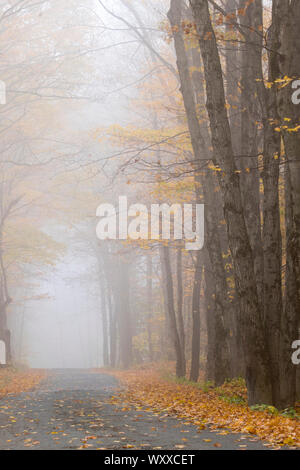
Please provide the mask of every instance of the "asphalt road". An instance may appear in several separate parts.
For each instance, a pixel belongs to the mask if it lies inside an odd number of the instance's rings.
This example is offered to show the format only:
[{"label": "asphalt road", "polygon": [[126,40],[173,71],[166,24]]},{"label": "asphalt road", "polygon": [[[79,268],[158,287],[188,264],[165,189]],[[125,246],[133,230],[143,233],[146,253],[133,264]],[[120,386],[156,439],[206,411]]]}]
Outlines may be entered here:
[{"label": "asphalt road", "polygon": [[158,416],[154,413],[123,409],[110,403],[110,396],[114,394],[118,388],[118,383],[113,377],[84,370],[56,370],[50,372],[49,376],[36,390],[19,395],[6,397],[0,400],[0,450],[41,449],[45,450],[99,449],[117,450],[124,449],[141,449],[148,450],[157,449],[168,450],[172,449],[199,450],[255,450],[266,449],[262,442],[253,440],[250,436],[244,436],[236,434],[219,435],[221,431],[205,430],[198,432],[196,427],[169,416]]}]

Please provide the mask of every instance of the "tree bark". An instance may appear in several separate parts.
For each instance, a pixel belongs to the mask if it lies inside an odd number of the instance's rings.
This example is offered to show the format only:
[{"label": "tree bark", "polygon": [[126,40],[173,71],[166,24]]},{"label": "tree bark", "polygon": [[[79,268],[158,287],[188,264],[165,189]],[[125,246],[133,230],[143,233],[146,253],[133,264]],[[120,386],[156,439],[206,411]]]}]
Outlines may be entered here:
[{"label": "tree bark", "polygon": [[243,211],[239,177],[235,163],[229,123],[226,108],[222,70],[214,32],[211,21],[207,0],[190,0],[196,24],[204,67],[206,84],[207,104],[215,159],[215,163],[221,167],[221,184],[224,203],[224,214],[227,225],[229,243],[232,255],[237,292],[240,299],[243,343],[246,365],[246,378],[249,404],[262,403],[272,403],[272,394],[269,365],[269,358],[265,343],[262,312],[260,308],[255,277],[253,256],[246,227]]},{"label": "tree bark", "polygon": [[[299,39],[300,3],[296,1],[274,0],[272,14],[272,34],[276,41],[274,49],[273,59],[274,77],[283,81],[283,86],[274,84],[277,96],[277,107],[279,115],[279,124],[284,143],[286,162],[285,182],[286,198],[286,245],[285,304],[281,322],[281,404],[283,408],[294,405],[296,397],[296,367],[290,361],[291,347],[294,340],[298,338],[300,319],[300,192],[300,133],[298,127],[300,123],[300,106],[292,102],[292,96],[295,91],[292,87],[293,81],[300,79],[300,56]],[[288,82],[284,81],[288,76]]]},{"label": "tree bark", "polygon": [[153,300],[152,283],[153,269],[152,264],[152,260],[151,256],[148,255],[146,260],[147,266],[147,308],[148,312],[147,319],[147,328],[148,342],[149,360],[152,362],[154,358],[153,346],[152,339],[152,329],[153,311],[152,304]]},{"label": "tree bark", "polygon": [[180,245],[177,249],[177,311],[178,327],[182,352],[185,357],[185,334],[183,314],[183,291],[182,268],[182,248]]},{"label": "tree bark", "polygon": [[192,336],[191,366],[190,375],[190,380],[196,382],[197,382],[199,377],[200,359],[200,334],[201,330],[200,307],[200,297],[202,281],[203,266],[202,253],[201,251],[198,251],[196,257],[193,289],[192,302],[192,317],[193,321]]},{"label": "tree bark", "polygon": [[109,362],[108,338],[108,331],[107,310],[107,306],[105,288],[103,288],[101,294],[101,311],[102,325],[103,331],[102,329],[103,343],[103,363],[105,367],[108,366]]},{"label": "tree bark", "polygon": [[114,309],[112,299],[112,295],[111,288],[109,285],[107,288],[108,293],[107,294],[108,305],[109,327],[110,346],[109,349],[109,362],[110,366],[114,368],[116,365],[116,350],[117,332],[117,328],[116,319],[114,313]]},{"label": "tree bark", "polygon": [[131,322],[130,307],[129,294],[130,290],[129,279],[129,268],[127,260],[120,256],[117,263],[117,272],[115,273],[116,279],[114,294],[119,329],[119,347],[120,361],[123,368],[127,369],[130,367],[132,359],[132,335]]},{"label": "tree bark", "polygon": [[207,335],[207,354],[206,371],[205,378],[206,376],[206,381],[215,382],[215,366],[216,362],[215,360],[216,354],[215,349],[219,347],[216,341],[215,326],[215,298],[214,277],[212,272],[208,254],[207,252],[205,255],[204,271],[205,285],[205,311],[206,315]]},{"label": "tree bark", "polygon": [[171,335],[174,347],[176,358],[176,377],[185,377],[186,371],[186,367],[184,355],[182,349],[179,335],[177,326],[175,309],[174,302],[174,295],[173,282],[170,259],[169,250],[168,246],[160,246],[160,253],[163,276],[163,279],[165,283],[166,301],[166,308],[168,316],[169,324],[171,331]]},{"label": "tree bark", "polygon": [[259,28],[262,23],[262,5],[260,0],[248,5],[247,0],[240,0],[239,7],[241,9],[245,8],[245,14],[243,18],[241,27],[244,34],[240,48],[241,72],[241,95],[240,100],[241,114],[240,118],[241,136],[240,141],[241,145],[237,157],[238,167],[241,172],[241,186],[244,214],[251,247],[253,252],[254,260],[254,268],[259,300],[262,307],[264,303],[263,296],[263,274],[264,264],[263,264],[261,207],[260,194],[260,180],[258,160],[259,150],[259,143],[260,137],[257,124],[261,118],[260,103],[257,92],[257,78],[262,79],[262,72],[261,68],[262,58],[262,41],[263,37]]},{"label": "tree bark", "polygon": [[[215,312],[218,331],[217,335],[220,340],[217,360],[219,361],[216,370],[218,370],[218,384],[223,383],[225,379],[230,376],[229,359],[227,336],[225,325],[225,318],[228,305],[227,298],[226,277],[219,235],[218,225],[213,215],[216,214],[215,200],[213,195],[215,186],[212,176],[209,172],[205,178],[201,177],[200,167],[203,160],[208,161],[211,155],[208,149],[208,137],[204,138],[201,132],[196,106],[195,97],[200,105],[200,103],[202,77],[197,73],[193,73],[193,83],[189,71],[189,63],[181,30],[177,26],[181,24],[181,2],[176,0],[171,2],[171,8],[168,14],[169,21],[173,29],[173,34],[177,59],[177,66],[179,73],[181,84],[181,90],[188,121],[195,161],[193,165],[195,172],[195,189],[198,200],[202,195],[202,186],[206,205],[206,212],[205,217],[208,249],[215,278],[216,286],[217,307]],[[199,63],[193,62],[196,69],[200,67]],[[195,61],[195,51],[193,51],[194,61]]]},{"label": "tree bark", "polygon": [[[280,351],[281,349],[280,362],[281,404],[283,408],[293,407],[296,401],[296,373],[297,367],[291,362],[291,346],[294,341],[298,339],[297,333],[298,329],[299,306],[298,301],[296,280],[294,270],[294,255],[292,250],[290,250],[291,244],[287,239],[286,247],[285,291],[284,308],[281,323]],[[285,208],[286,236],[290,237],[293,232],[292,203],[291,196],[290,169],[286,164],[285,173]]]}]

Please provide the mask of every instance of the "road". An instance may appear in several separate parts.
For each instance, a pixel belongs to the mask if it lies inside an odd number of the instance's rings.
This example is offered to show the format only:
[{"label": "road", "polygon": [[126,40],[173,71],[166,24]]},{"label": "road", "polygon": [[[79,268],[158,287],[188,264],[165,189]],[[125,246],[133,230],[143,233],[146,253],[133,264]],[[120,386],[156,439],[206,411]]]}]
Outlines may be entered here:
[{"label": "road", "polygon": [[110,403],[110,398],[118,389],[119,385],[114,377],[85,370],[56,370],[50,372],[47,378],[36,390],[19,395],[6,397],[0,400],[0,450],[19,449],[65,450],[78,449],[106,449],[110,450],[123,449],[160,449],[164,450],[177,449],[193,450],[266,449],[260,441],[255,441],[247,436],[235,434],[220,435],[220,431],[205,430],[198,432],[196,427],[169,416],[134,410],[123,409]]}]

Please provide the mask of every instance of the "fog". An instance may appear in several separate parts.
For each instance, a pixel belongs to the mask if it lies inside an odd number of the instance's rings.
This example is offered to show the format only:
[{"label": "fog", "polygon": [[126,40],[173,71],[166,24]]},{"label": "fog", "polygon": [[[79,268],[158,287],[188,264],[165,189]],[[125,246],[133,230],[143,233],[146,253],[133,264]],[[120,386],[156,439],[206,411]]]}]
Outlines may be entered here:
[{"label": "fog", "polygon": [[50,0],[0,1],[0,169],[0,362],[24,368],[59,369],[131,368],[168,362],[180,379],[201,380],[221,385],[229,378],[245,377],[250,404],[294,405],[298,385],[293,352],[299,332],[300,272],[299,121],[299,52],[297,48],[298,12],[294,2],[231,0]]},{"label": "fog", "polygon": [[[128,30],[98,2],[69,1],[64,3],[43,1],[36,3],[28,1],[9,5],[4,1],[0,7],[3,12],[2,35],[8,46],[15,54],[15,59],[8,56],[2,67],[2,78],[6,86],[6,105],[2,107],[2,126],[9,142],[16,150],[16,156],[3,166],[4,172],[16,171],[25,176],[26,186],[36,192],[37,198],[31,198],[25,211],[21,208],[18,230],[22,230],[22,217],[28,218],[38,229],[50,235],[54,241],[62,245],[62,252],[48,265],[38,260],[14,260],[15,266],[7,269],[8,285],[14,302],[8,307],[7,320],[12,333],[12,355],[15,362],[35,368],[91,368],[103,365],[103,337],[101,313],[101,293],[105,288],[103,279],[99,278],[97,257],[89,252],[89,243],[96,243],[95,220],[91,223],[97,206],[104,198],[105,187],[109,187],[108,201],[114,197],[111,182],[118,166],[109,157],[116,151],[107,143],[98,143],[93,134],[97,129],[136,122],[137,116],[130,103],[138,94],[136,86],[144,80],[143,69],[147,58],[145,49],[132,31]],[[105,2],[105,7],[112,8],[120,17],[132,16],[121,2]],[[90,208],[81,193],[86,180],[94,191]],[[19,141],[10,134],[5,121],[14,116],[13,130],[17,133],[20,128],[23,135]],[[154,14],[146,15],[148,23],[157,25],[157,12],[164,8],[161,2],[157,2]],[[16,29],[15,39],[6,36],[6,28]],[[76,214],[76,200],[85,205],[81,213]],[[32,174],[25,170],[28,164],[32,169]],[[18,283],[12,279],[18,275]],[[25,35],[23,46],[21,34]],[[24,70],[24,80],[20,68]]]},{"label": "fog", "polygon": [[93,286],[81,286],[80,277],[86,275],[86,271],[91,272],[92,264],[78,264],[70,256],[66,256],[61,263],[57,264],[54,271],[45,273],[45,279],[40,285],[40,289],[49,295],[49,299],[27,302],[15,315],[17,324],[14,329],[16,341],[13,347],[13,353],[20,363],[24,362],[33,368],[89,368],[98,367],[102,364],[101,313],[99,307],[99,296],[93,292]]}]

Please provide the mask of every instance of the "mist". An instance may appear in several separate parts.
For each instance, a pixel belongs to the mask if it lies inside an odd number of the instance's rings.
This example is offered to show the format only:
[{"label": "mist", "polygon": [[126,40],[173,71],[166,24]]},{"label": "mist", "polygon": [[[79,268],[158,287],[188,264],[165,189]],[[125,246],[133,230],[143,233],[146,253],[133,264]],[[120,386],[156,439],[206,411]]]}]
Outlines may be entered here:
[{"label": "mist", "polygon": [[215,0],[89,0],[34,0],[0,1],[1,58],[0,63],[0,201],[0,365],[28,370],[52,370],[85,369],[85,373],[113,374],[141,370],[157,374],[165,366],[174,380],[218,387],[240,379],[242,399],[251,406],[275,406],[277,410],[294,409],[300,394],[298,356],[300,283],[299,108],[299,52],[297,48],[300,11],[295,2],[277,1]]}]

